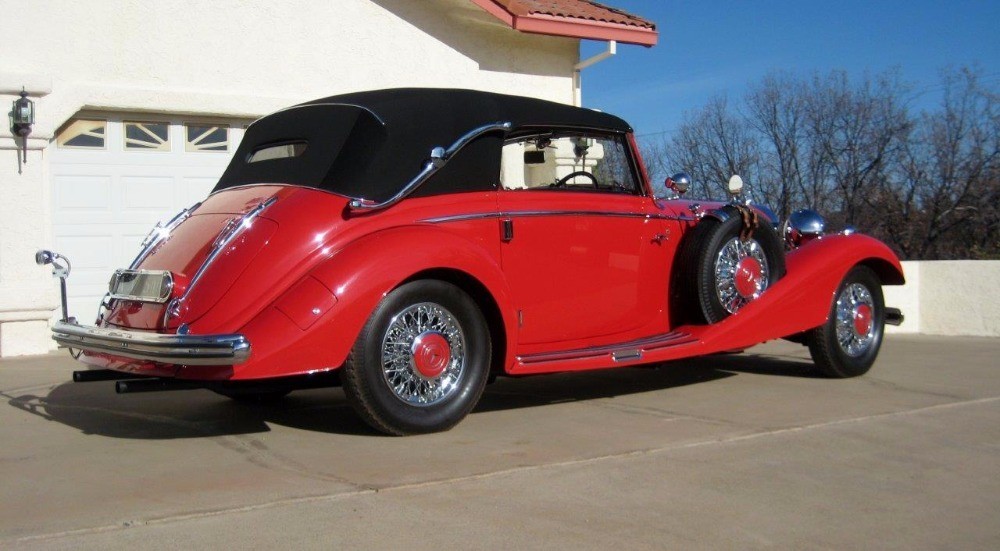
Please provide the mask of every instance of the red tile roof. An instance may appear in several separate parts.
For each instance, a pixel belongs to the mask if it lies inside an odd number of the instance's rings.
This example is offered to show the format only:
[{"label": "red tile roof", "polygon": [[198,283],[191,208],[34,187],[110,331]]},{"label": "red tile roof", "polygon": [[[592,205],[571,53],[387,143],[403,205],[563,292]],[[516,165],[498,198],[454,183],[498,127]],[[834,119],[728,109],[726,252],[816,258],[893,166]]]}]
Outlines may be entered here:
[{"label": "red tile roof", "polygon": [[493,0],[512,14],[522,16],[532,14],[543,14],[560,17],[581,19],[634,26],[655,30],[655,24],[650,21],[618,9],[587,0]]},{"label": "red tile roof", "polygon": [[654,45],[658,37],[655,24],[651,21],[618,9],[590,0],[471,0],[476,4],[514,29],[526,32],[602,40],[611,40],[648,46]]}]

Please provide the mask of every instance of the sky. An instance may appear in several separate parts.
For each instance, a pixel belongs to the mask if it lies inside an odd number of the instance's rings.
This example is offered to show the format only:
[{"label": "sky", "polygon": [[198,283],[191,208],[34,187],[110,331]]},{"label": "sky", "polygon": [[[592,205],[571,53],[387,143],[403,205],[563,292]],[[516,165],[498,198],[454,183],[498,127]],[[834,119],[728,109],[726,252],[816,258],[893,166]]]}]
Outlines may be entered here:
[{"label": "sky", "polygon": [[[683,119],[684,112],[700,108],[712,96],[725,94],[731,101],[739,101],[747,85],[774,71],[789,71],[805,77],[844,69],[852,79],[897,68],[903,80],[912,86],[914,110],[932,109],[940,99],[939,72],[946,67],[978,64],[984,81],[1000,89],[1000,1],[896,0],[757,0],[753,1],[643,0],[600,0],[604,3],[656,22],[660,41],[652,48],[619,43],[616,56],[583,70],[583,105],[616,114],[628,121],[640,136],[668,135]],[[606,49],[606,43],[586,41],[580,46],[583,59]]]}]

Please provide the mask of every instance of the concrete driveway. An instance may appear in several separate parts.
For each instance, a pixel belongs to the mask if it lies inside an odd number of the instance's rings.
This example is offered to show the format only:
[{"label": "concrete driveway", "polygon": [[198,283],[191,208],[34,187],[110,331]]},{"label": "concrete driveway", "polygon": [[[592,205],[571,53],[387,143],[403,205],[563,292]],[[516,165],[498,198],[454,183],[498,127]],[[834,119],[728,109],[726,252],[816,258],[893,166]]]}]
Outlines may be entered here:
[{"label": "concrete driveway", "polygon": [[112,382],[67,383],[76,363],[63,355],[0,361],[0,548],[216,548],[251,545],[255,547],[417,549],[466,548],[798,548],[999,549],[1000,538],[1000,339],[889,336],[873,372],[856,380],[829,380],[812,376],[805,348],[786,342],[769,343],[742,354],[635,369],[500,380],[489,387],[477,410],[450,433],[395,439],[374,434],[353,415],[340,388],[296,392],[277,406],[244,406],[204,390],[115,396]]}]

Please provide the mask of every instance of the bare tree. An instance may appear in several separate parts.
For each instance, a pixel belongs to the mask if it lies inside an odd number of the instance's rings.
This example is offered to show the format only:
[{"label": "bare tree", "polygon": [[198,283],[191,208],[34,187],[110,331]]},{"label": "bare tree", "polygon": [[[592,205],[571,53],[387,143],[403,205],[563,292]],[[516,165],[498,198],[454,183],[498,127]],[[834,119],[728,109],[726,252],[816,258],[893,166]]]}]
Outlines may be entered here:
[{"label": "bare tree", "polygon": [[919,258],[954,258],[968,256],[995,256],[999,253],[997,201],[1000,197],[1000,167],[1000,116],[996,95],[980,87],[978,73],[968,69],[946,71],[942,77],[944,92],[940,110],[921,115],[916,136],[907,145],[901,192],[903,207],[909,215],[907,222],[919,228],[918,232],[900,240],[900,246],[906,254]]},{"label": "bare tree", "polygon": [[806,96],[800,83],[788,74],[775,73],[767,76],[758,84],[751,87],[746,98],[748,124],[761,135],[762,175],[761,185],[763,200],[776,209],[779,216],[784,219],[792,212],[795,199],[807,190],[804,180],[808,171],[808,159],[806,133]]},{"label": "bare tree", "polygon": [[660,180],[671,170],[687,170],[694,181],[691,195],[709,198],[724,196],[724,182],[734,173],[742,174],[756,194],[755,198],[775,207],[782,218],[798,208],[809,207],[825,213],[833,225],[850,224],[884,239],[906,258],[1000,258],[1000,95],[981,80],[979,70],[965,68],[942,72],[943,98],[939,109],[914,117],[907,110],[908,88],[894,70],[852,82],[843,71],[802,79],[786,73],[773,73],[750,87],[741,104],[733,107],[724,96],[710,99],[702,109],[687,114],[673,135],[644,143],[644,155]]},{"label": "bare tree", "polygon": [[702,110],[685,116],[685,121],[666,148],[667,157],[677,166],[684,167],[691,175],[693,182],[693,193],[707,198],[724,197],[726,181],[734,174],[739,174],[752,183],[756,181],[760,159],[757,141],[745,120],[732,112],[726,98],[719,96],[711,99]]},{"label": "bare tree", "polygon": [[912,123],[901,101],[905,88],[894,73],[884,74],[873,80],[866,76],[858,86],[852,86],[845,72],[835,72],[824,78],[817,77],[812,80],[807,111],[810,141],[824,167],[828,167],[828,184],[836,202],[832,207],[847,224],[855,224],[862,220],[867,221],[866,213],[872,205],[869,199],[875,195],[869,192],[887,175],[892,157],[905,146]]}]

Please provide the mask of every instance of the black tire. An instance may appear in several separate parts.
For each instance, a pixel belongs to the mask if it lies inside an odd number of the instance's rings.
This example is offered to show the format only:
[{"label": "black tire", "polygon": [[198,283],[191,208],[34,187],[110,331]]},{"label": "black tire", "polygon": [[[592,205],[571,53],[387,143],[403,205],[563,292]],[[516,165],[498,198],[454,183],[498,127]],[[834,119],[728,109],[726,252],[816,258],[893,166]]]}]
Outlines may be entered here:
[{"label": "black tire", "polygon": [[224,390],[215,389],[213,392],[231,399],[237,402],[247,404],[271,404],[279,401],[289,394],[291,390],[265,391],[257,391],[247,390],[245,391],[228,389]]},{"label": "black tire", "polygon": [[[743,220],[734,207],[728,206],[721,209],[729,217],[723,222],[709,215],[702,218],[694,228],[685,236],[679,256],[681,280],[679,288],[680,295],[675,295],[675,300],[679,299],[684,319],[696,323],[716,323],[728,317],[742,305],[726,307],[720,298],[715,267],[719,253],[731,240],[739,238]],[[766,263],[767,276],[764,291],[785,274],[784,248],[777,233],[765,217],[759,215],[757,224],[749,240],[756,243],[762,252]]]},{"label": "black tire", "polygon": [[[387,295],[376,308],[362,330],[343,368],[343,386],[348,400],[360,416],[375,429],[391,435],[403,435],[444,431],[450,429],[465,417],[477,403],[488,379],[491,356],[491,344],[486,321],[474,301],[458,287],[438,280],[419,280],[402,285]],[[419,372],[416,349],[419,345],[419,336],[429,335],[434,339],[446,346],[447,359],[436,365],[445,365],[437,376]],[[413,323],[421,314],[424,307],[428,326],[434,328],[413,336],[416,331],[405,332],[400,324]],[[398,355],[391,365],[383,366],[383,346]],[[434,355],[434,363],[441,356]]]},{"label": "black tire", "polygon": [[[833,300],[827,322],[807,333],[807,344],[815,364],[821,373],[831,378],[846,378],[859,376],[868,372],[877,357],[884,334],[885,312],[884,300],[880,280],[873,270],[865,266],[859,265],[851,269],[843,279]],[[855,336],[848,343],[864,343],[859,350],[849,351],[851,344],[843,344],[837,332],[838,318],[843,325],[843,316],[837,313],[842,298],[850,303],[849,288],[858,289],[852,286],[861,286],[870,294],[870,331],[862,336],[853,321],[846,328],[842,326],[842,335]]]}]

